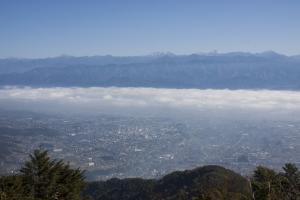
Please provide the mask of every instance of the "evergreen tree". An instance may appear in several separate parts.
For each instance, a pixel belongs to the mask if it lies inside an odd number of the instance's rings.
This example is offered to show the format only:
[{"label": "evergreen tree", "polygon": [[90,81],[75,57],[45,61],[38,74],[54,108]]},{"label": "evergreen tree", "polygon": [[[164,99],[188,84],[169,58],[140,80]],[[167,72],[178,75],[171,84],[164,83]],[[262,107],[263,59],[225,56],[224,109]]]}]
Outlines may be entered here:
[{"label": "evergreen tree", "polygon": [[23,178],[23,184],[25,191],[31,195],[36,200],[80,200],[80,194],[84,187],[84,179],[83,172],[79,169],[71,169],[69,165],[65,164],[61,161],[52,160],[49,156],[47,151],[39,150],[35,150],[33,154],[30,155],[30,160],[26,162],[24,166],[20,171]]},{"label": "evergreen tree", "polygon": [[283,168],[283,173],[277,173],[273,170],[269,169],[265,167],[259,167],[255,170],[252,182],[252,186],[254,194],[256,200],[300,200],[300,173],[296,165],[288,163]]},{"label": "evergreen tree", "polygon": [[22,177],[18,176],[8,176],[6,177],[1,177],[0,180],[0,200],[33,200],[24,190],[22,183]]},{"label": "evergreen tree", "polygon": [[283,167],[284,173],[281,174],[282,178],[281,187],[282,185],[282,191],[284,198],[282,199],[287,200],[300,200],[300,173],[298,169],[295,164],[288,163]]},{"label": "evergreen tree", "polygon": [[254,172],[254,174],[252,182],[252,187],[254,194],[256,200],[283,200],[279,197],[281,196],[280,191],[280,178],[274,170],[266,168],[266,167],[259,166]]}]

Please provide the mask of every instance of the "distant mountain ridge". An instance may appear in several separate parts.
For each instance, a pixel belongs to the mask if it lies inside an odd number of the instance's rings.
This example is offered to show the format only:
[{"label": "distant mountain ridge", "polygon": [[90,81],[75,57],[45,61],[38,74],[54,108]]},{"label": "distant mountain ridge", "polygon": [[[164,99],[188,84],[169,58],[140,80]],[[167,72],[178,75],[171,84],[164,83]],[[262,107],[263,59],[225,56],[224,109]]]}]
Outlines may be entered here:
[{"label": "distant mountain ridge", "polygon": [[145,56],[119,57],[109,56],[75,57],[69,56],[41,59],[0,59],[0,86],[10,85],[40,87],[67,87],[71,86],[88,87],[94,86],[107,87],[113,86],[122,87],[147,87],[170,88],[198,88],[205,89],[209,88],[218,89],[267,89],[300,90],[300,56],[286,56],[271,51],[267,52],[252,54],[253,53],[236,52],[221,54],[214,53],[208,54],[175,55],[170,53]]}]

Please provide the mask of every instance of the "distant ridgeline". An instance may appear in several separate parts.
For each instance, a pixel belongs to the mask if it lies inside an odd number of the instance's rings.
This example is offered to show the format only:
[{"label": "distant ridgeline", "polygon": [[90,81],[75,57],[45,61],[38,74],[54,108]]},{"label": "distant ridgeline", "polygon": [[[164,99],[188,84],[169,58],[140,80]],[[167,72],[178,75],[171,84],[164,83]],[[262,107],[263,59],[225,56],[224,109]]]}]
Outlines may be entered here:
[{"label": "distant ridgeline", "polygon": [[0,86],[11,85],[42,87],[47,87],[58,86],[62,87],[75,86],[86,87],[95,86],[108,87],[112,86],[125,87],[146,87],[169,88],[203,88],[222,89],[226,88],[231,89],[267,89],[300,90],[300,56],[286,56],[271,52],[267,52],[255,54],[236,52],[236,53],[200,55],[196,54],[180,56],[171,54],[151,56],[116,57],[110,56],[75,57],[67,56],[53,58],[39,59],[0,59]]},{"label": "distant ridgeline", "polygon": [[296,200],[300,199],[300,173],[297,167],[292,164],[286,164],[283,168],[283,172],[279,173],[267,168],[259,167],[255,170],[253,177],[247,179],[232,171],[218,166],[206,166],[190,170],[174,172],[156,180],[152,179],[141,179],[137,178],[125,179],[112,179],[105,181],[86,183],[84,180],[84,172],[79,169],[73,169],[62,161],[52,160],[48,155],[47,151],[37,150],[30,156],[30,160],[25,163],[18,175],[12,176],[0,177],[0,200],[89,200],[194,200]]}]

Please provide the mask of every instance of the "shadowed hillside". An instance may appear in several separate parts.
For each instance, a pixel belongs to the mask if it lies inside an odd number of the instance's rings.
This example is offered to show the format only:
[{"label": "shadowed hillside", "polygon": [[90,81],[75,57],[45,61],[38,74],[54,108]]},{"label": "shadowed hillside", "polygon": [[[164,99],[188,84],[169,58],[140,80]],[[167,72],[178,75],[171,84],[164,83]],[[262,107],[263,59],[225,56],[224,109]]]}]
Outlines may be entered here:
[{"label": "shadowed hillside", "polygon": [[202,199],[213,199],[217,200],[222,199],[229,199],[233,200],[238,199],[251,199],[251,192],[249,182],[243,177],[230,170],[217,166],[206,166],[191,170],[172,172],[174,173],[169,174],[158,180],[130,179],[112,179],[107,181],[90,183],[84,193],[91,195],[96,200],[129,200],[134,199],[138,200],[163,199]]}]

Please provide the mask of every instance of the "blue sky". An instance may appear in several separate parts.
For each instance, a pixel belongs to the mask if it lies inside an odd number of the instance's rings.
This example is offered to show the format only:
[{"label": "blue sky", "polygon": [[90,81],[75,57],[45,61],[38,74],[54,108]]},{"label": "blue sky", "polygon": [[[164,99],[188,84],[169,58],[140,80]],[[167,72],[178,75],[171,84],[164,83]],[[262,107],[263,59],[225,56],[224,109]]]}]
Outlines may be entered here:
[{"label": "blue sky", "polygon": [[200,53],[215,50],[222,52],[240,51],[257,52],[272,50],[289,55],[300,54],[300,0],[294,0],[153,0],[44,0],[0,0],[0,57],[50,57],[64,54],[77,56],[90,55],[143,55],[155,52],[172,52],[178,54]]}]

